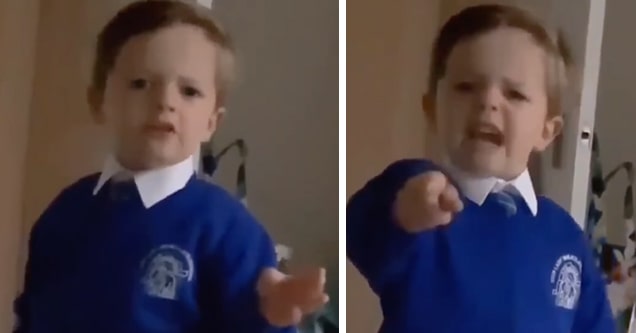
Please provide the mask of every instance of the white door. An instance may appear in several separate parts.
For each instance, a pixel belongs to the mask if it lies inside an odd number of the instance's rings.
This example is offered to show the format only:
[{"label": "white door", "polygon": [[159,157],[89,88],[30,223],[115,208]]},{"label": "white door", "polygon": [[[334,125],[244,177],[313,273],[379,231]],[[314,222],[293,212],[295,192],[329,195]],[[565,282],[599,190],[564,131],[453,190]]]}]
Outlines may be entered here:
[{"label": "white door", "polygon": [[[513,4],[531,10],[541,17],[551,26],[562,30],[572,50],[577,69],[581,76],[580,80],[582,87],[579,93],[567,97],[572,108],[568,112],[562,139],[542,155],[533,171],[533,176],[538,192],[549,196],[569,211],[580,226],[584,226],[587,212],[588,180],[590,169],[591,147],[591,131],[594,127],[595,116],[605,10],[605,0],[556,1],[552,0],[508,0],[499,2]],[[456,0],[445,2],[441,16],[444,20],[450,15],[467,5],[490,2],[477,0]]]}]

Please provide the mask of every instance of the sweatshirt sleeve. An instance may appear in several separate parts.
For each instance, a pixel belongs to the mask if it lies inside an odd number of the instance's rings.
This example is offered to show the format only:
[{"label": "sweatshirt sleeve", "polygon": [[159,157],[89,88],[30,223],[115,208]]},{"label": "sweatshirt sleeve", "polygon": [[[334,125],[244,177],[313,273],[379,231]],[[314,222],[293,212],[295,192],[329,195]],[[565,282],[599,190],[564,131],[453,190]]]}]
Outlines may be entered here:
[{"label": "sweatshirt sleeve", "polygon": [[30,300],[31,290],[34,284],[33,281],[35,276],[33,271],[39,261],[37,258],[38,250],[36,250],[35,233],[32,231],[29,239],[28,254],[23,285],[23,290],[14,302],[15,322],[13,333],[25,333],[29,331],[30,321]]},{"label": "sweatshirt sleeve", "polygon": [[23,284],[23,289],[14,302],[15,324],[13,330],[14,333],[24,333],[29,332],[32,320],[31,315],[32,296],[34,288],[37,288],[44,274],[43,270],[45,266],[42,259],[44,253],[47,249],[48,244],[46,243],[52,227],[56,225],[61,211],[64,211],[64,206],[67,204],[70,190],[65,188],[52,202],[45,210],[34,224],[29,235],[27,259]]},{"label": "sweatshirt sleeve", "polygon": [[573,327],[572,332],[583,333],[611,333],[616,332],[616,323],[612,314],[606,290],[606,285],[598,268],[593,257],[591,249],[588,245],[587,240],[582,239],[583,247],[582,262],[581,293],[575,315],[575,321]]},{"label": "sweatshirt sleeve", "polygon": [[394,219],[393,206],[396,195],[408,179],[428,171],[437,170],[434,164],[427,160],[417,160],[413,159],[395,162],[388,167],[379,175],[372,179],[361,189],[350,198],[347,204],[346,220],[347,254],[348,258],[366,279],[376,294],[380,294],[384,286],[404,269],[408,259],[409,252],[418,237],[418,234],[409,234],[399,227]]},{"label": "sweatshirt sleeve", "polygon": [[221,233],[214,249],[208,249],[208,260],[206,264],[207,276],[216,287],[212,291],[205,294],[203,304],[207,305],[203,312],[209,311],[221,313],[216,313],[214,322],[206,323],[206,327],[210,332],[229,333],[293,333],[293,328],[279,328],[269,325],[260,312],[260,302],[257,290],[257,282],[263,269],[276,266],[276,257],[273,242],[261,224],[238,202],[234,202],[227,207],[232,210],[224,230],[219,230]]}]

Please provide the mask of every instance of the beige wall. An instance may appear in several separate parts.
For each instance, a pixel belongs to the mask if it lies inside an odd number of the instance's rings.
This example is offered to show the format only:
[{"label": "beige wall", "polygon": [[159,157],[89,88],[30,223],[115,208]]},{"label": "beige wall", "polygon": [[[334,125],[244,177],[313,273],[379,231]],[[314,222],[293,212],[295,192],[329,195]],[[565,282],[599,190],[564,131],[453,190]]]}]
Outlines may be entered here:
[{"label": "beige wall", "polygon": [[0,332],[8,332],[13,324],[12,305],[18,283],[18,256],[21,240],[22,199],[24,172],[24,162],[28,139],[27,133],[32,86],[35,40],[37,26],[38,0],[2,0],[0,4],[0,148],[2,158],[0,165],[0,260],[2,264],[0,271]]},{"label": "beige wall", "polygon": [[[62,1],[43,1],[40,10],[41,16],[37,42],[36,69],[26,169],[25,196],[25,219],[24,232],[28,233],[32,224],[52,199],[60,190],[78,177],[94,171],[99,167],[106,146],[100,141],[100,130],[92,126],[85,100],[85,93],[94,37],[97,28],[112,11],[115,4],[107,2],[97,2],[78,0]],[[87,6],[89,2],[94,6]]]},{"label": "beige wall", "polygon": [[[425,90],[430,48],[437,28],[438,0],[398,0],[392,1],[370,0],[347,0],[347,196],[351,195],[371,177],[379,172],[389,163],[399,158],[422,156],[424,148],[424,123],[420,107],[421,94]],[[382,317],[376,297],[371,293],[366,282],[349,262],[347,268],[347,332],[366,333],[377,331]]]}]

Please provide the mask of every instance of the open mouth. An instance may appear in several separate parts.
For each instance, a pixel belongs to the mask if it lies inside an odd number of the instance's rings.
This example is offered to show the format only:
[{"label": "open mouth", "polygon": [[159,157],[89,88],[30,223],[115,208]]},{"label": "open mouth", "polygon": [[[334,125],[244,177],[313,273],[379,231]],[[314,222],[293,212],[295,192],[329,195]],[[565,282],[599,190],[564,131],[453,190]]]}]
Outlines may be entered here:
[{"label": "open mouth", "polygon": [[493,144],[497,146],[502,146],[504,142],[504,136],[501,130],[495,126],[491,124],[479,124],[479,125],[471,127],[467,129],[466,137],[470,140],[476,140]]},{"label": "open mouth", "polygon": [[168,134],[176,132],[175,131],[175,126],[169,123],[152,123],[145,126],[144,130],[151,133],[160,134]]}]

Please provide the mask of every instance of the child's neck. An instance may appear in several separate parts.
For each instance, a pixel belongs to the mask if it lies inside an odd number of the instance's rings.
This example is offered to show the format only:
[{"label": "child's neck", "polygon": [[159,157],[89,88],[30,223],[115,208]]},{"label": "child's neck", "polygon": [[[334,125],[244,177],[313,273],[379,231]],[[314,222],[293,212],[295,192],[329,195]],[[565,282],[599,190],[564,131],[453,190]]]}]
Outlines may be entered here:
[{"label": "child's neck", "polygon": [[[166,169],[175,166],[184,162],[187,160],[192,160],[192,155],[187,156],[186,158],[181,160],[174,163],[163,163],[152,161],[135,160],[131,159],[122,158],[122,155],[114,154],[115,161],[124,169],[130,173],[135,174],[152,171]],[[194,169],[194,163],[193,166]]]},{"label": "child's neck", "polygon": [[504,176],[490,175],[486,174],[482,174],[473,170],[468,170],[460,165],[452,162],[450,158],[446,157],[440,159],[439,165],[443,166],[447,170],[453,174],[460,174],[464,177],[475,179],[480,179],[493,178],[507,182],[512,181],[520,176],[525,170],[520,172],[510,173],[510,175]]}]

